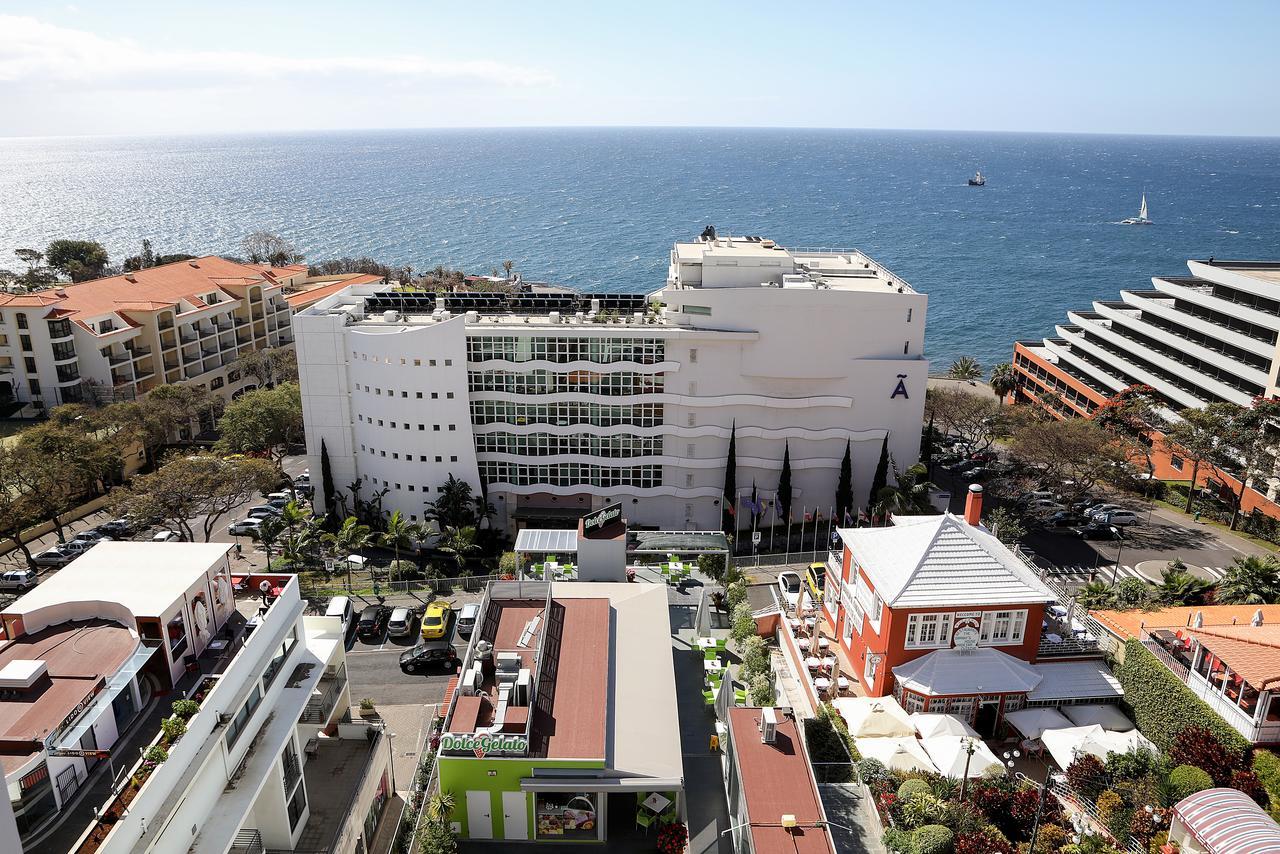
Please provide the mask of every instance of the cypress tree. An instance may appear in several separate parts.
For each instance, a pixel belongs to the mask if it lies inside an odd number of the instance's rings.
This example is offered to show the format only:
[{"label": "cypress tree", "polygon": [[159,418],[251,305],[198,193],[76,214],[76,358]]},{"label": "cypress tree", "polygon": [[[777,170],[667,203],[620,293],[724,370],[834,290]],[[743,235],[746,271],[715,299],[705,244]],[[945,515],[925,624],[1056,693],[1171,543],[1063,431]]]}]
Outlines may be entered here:
[{"label": "cypress tree", "polygon": [[325,443],[322,438],[320,458],[322,478],[322,493],[324,497],[326,515],[330,516],[334,515],[336,490],[334,485],[330,462]]},{"label": "cypress tree", "polygon": [[724,485],[722,501],[722,528],[725,533],[731,533],[735,530],[734,519],[736,512],[736,419],[731,428],[731,435],[727,452]]},{"label": "cypress tree", "polygon": [[852,513],[853,497],[851,450],[851,442],[847,439],[845,452],[841,463],[835,497],[836,501],[837,524],[842,524],[847,514]]},{"label": "cypress tree", "polygon": [[784,455],[778,488],[778,501],[783,513],[784,518],[789,519],[791,515],[792,503],[792,483],[791,466],[789,456],[789,441],[784,446]]},{"label": "cypress tree", "polygon": [[889,464],[889,454],[887,446],[888,438],[887,432],[883,441],[879,459],[871,485],[867,507],[869,517],[879,500],[878,496],[887,485],[887,480]]},{"label": "cypress tree", "polygon": [[927,471],[931,472],[932,468],[932,462],[934,451],[935,436],[934,429],[934,419],[931,414],[922,442],[921,463],[925,465]]}]

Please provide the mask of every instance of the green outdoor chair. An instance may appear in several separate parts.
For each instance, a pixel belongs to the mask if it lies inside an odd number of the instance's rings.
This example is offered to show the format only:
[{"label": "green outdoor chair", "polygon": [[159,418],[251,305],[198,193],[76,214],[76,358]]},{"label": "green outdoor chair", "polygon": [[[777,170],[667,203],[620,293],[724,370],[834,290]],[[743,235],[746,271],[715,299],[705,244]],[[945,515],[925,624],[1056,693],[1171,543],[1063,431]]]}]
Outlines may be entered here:
[{"label": "green outdoor chair", "polygon": [[657,822],[657,816],[648,810],[642,807],[638,807],[636,813],[636,821],[637,827],[644,827],[646,835],[649,829],[656,820]]},{"label": "green outdoor chair", "polygon": [[715,702],[715,692],[710,689],[706,689],[703,691],[704,703],[707,706],[712,706]]},{"label": "green outdoor chair", "polygon": [[703,650],[703,657],[705,661],[715,661],[718,657],[718,644],[716,648],[707,648]]},{"label": "green outdoor chair", "polygon": [[747,691],[744,689],[734,689],[735,705],[740,706],[747,706]]}]

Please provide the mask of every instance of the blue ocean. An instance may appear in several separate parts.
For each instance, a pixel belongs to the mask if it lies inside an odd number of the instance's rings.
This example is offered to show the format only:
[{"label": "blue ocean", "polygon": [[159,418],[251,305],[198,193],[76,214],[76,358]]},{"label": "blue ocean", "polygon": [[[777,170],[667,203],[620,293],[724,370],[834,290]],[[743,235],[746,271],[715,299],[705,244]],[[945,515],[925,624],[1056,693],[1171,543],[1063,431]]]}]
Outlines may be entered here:
[{"label": "blue ocean", "polygon": [[[525,277],[587,289],[642,292],[662,285],[671,243],[696,236],[707,223],[737,234],[761,234],[792,246],[856,247],[868,252],[929,296],[928,353],[937,371],[963,353],[987,365],[1008,359],[1014,339],[1043,337],[1072,309],[1146,283],[1151,275],[1184,273],[1187,257],[1280,258],[1280,139],[1072,136],[925,132],[715,129],[548,129],[532,130],[364,131],[288,135],[0,140],[0,267],[19,268],[13,247],[42,247],[55,237],[97,238],[117,261],[149,238],[157,252],[235,253],[241,236],[260,228],[294,239],[311,260],[359,254],[421,269],[440,264],[486,273],[508,258]],[[1136,214],[1144,190],[1154,226],[1124,227],[1117,221]],[[979,168],[989,177],[985,188],[970,188],[965,182]]]}]

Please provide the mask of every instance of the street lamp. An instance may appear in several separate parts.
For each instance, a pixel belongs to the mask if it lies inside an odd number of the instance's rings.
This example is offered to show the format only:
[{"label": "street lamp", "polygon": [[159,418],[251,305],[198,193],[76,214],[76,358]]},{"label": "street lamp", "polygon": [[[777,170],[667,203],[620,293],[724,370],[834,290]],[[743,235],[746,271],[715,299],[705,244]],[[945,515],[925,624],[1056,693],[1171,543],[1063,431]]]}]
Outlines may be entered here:
[{"label": "street lamp", "polygon": [[1123,530],[1113,525],[1109,527],[1119,542],[1116,561],[1113,567],[1113,573],[1111,585],[1114,587],[1117,582],[1118,571],[1123,550],[1124,541]]}]

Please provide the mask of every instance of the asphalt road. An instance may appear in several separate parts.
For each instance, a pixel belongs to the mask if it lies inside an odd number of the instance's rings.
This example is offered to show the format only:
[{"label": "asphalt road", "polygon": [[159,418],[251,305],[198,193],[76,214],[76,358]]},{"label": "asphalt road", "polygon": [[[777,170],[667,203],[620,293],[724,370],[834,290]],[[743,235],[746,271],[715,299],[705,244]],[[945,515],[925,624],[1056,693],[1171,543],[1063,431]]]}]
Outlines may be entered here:
[{"label": "asphalt road", "polygon": [[[407,636],[395,638],[384,636],[377,642],[366,642],[356,638],[347,649],[348,677],[353,702],[369,696],[383,705],[442,703],[448,682],[453,673],[441,665],[432,665],[426,670],[411,675],[401,672],[398,661],[401,654],[415,645],[419,639],[419,630],[416,621],[413,632]],[[468,641],[454,634],[454,644],[459,660],[463,659]]]}]

